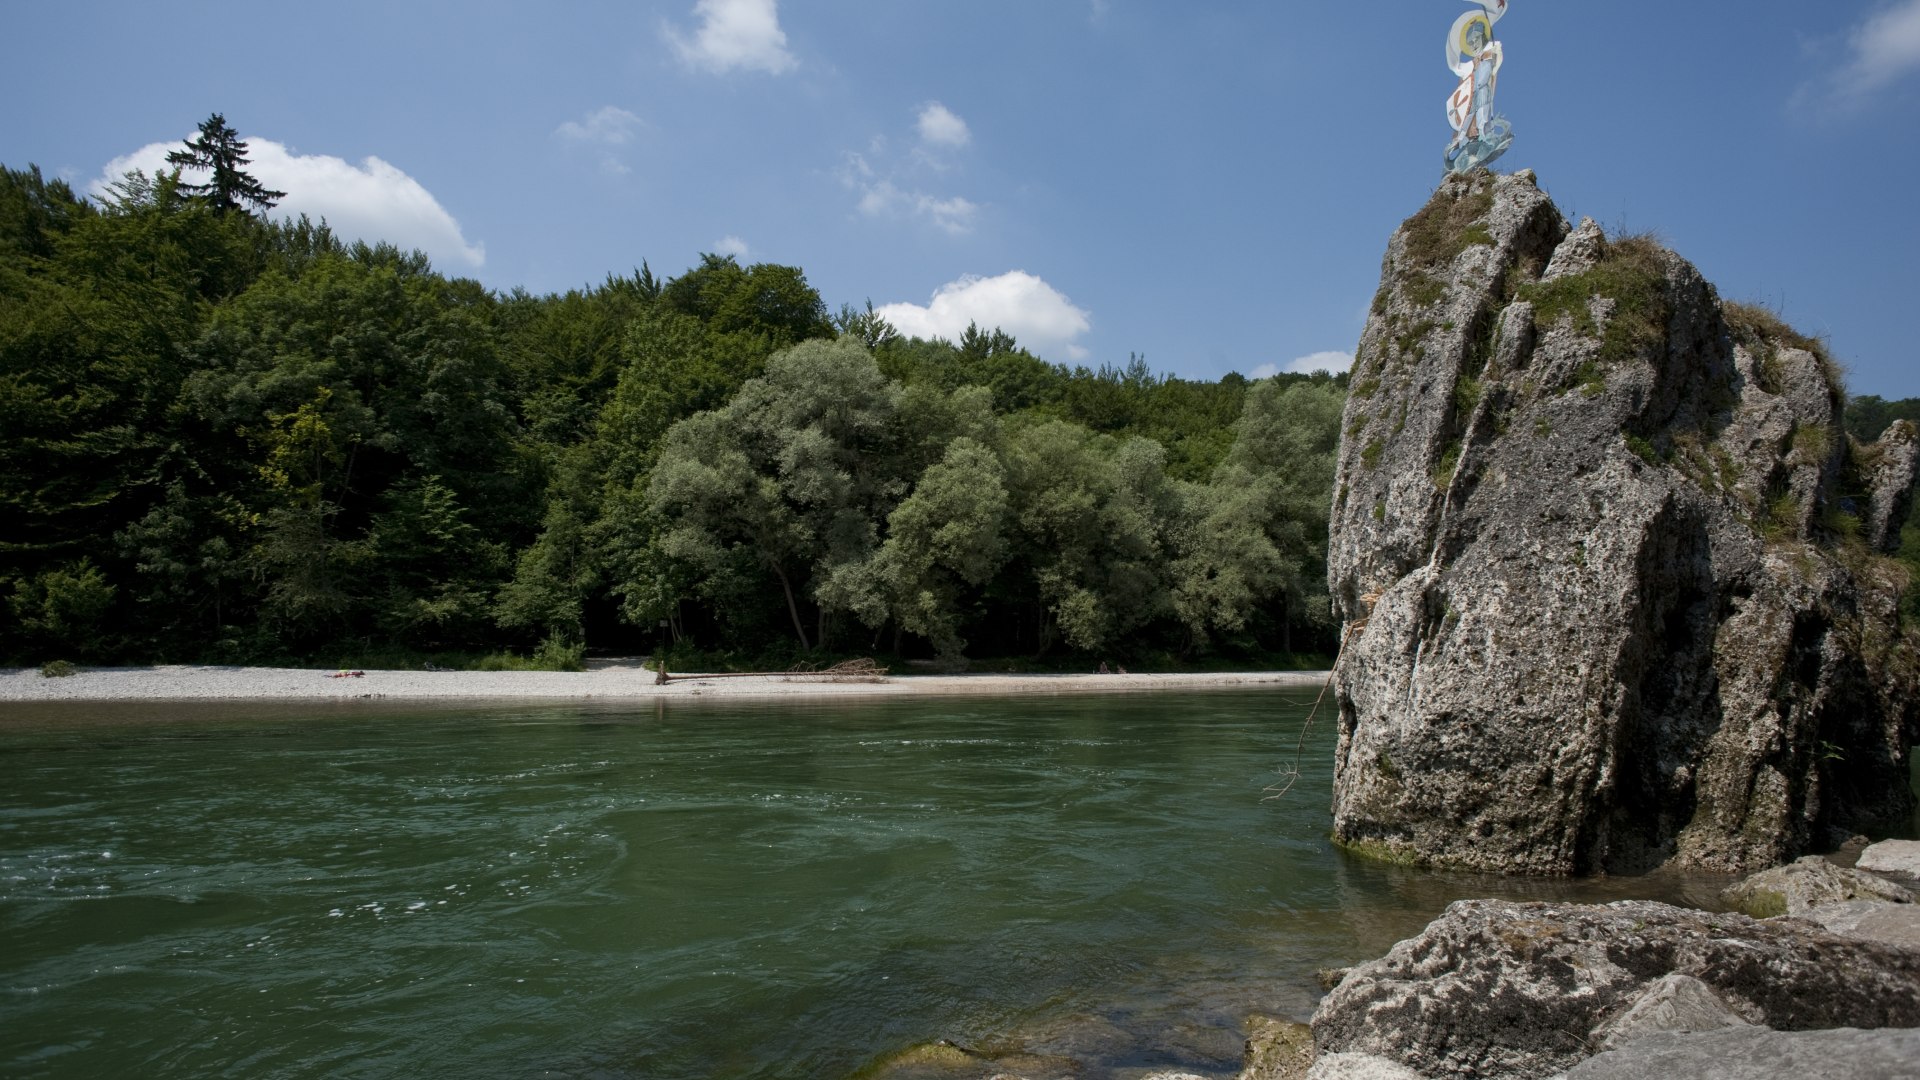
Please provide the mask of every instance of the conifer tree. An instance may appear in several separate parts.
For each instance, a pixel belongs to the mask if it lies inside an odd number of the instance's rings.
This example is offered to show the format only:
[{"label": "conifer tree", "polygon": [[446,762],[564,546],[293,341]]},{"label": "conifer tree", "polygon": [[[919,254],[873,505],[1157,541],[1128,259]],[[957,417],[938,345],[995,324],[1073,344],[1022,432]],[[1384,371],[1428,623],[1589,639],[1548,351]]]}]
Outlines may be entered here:
[{"label": "conifer tree", "polygon": [[241,167],[249,163],[246,142],[239,139],[235,130],[227,125],[222,114],[216,113],[199,125],[198,135],[185,141],[184,148],[170,152],[167,158],[169,164],[184,168],[206,169],[212,174],[205,183],[181,183],[181,192],[192,197],[205,199],[220,213],[238,209],[264,212],[271,209],[287,193],[267,189]]}]

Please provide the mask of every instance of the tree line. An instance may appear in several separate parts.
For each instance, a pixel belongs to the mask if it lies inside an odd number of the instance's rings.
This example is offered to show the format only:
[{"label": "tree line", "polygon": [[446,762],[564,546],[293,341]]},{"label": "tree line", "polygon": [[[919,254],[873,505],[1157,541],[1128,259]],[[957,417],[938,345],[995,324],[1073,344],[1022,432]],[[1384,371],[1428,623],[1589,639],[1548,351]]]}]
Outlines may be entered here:
[{"label": "tree line", "polygon": [[559,295],[498,292],[436,272],[421,253],[340,240],[324,224],[259,216],[279,195],[249,181],[223,121],[175,162],[212,169],[208,183],[133,173],[92,202],[36,169],[0,168],[0,651],[6,661],[316,662],[533,650],[564,664],[582,651],[706,653],[702,661],[787,662],[852,653],[928,659],[1039,658],[1044,662],[1198,662],[1332,649],[1324,583],[1326,521],[1345,375],[1192,381],[1155,374],[1141,357],[1092,369],[1045,363],[998,329],[971,328],[958,342],[903,338],[868,306],[831,312],[799,268],[710,255],[672,279],[641,269]]}]

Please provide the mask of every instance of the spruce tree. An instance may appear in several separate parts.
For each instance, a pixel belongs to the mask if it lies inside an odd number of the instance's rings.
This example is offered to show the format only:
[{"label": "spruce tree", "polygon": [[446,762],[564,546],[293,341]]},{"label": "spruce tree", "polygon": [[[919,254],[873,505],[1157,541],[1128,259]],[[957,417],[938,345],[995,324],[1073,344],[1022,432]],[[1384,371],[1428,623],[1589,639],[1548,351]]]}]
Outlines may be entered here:
[{"label": "spruce tree", "polygon": [[167,162],[178,167],[208,170],[212,174],[205,183],[181,183],[180,190],[186,195],[207,200],[221,214],[235,209],[268,211],[287,193],[267,189],[241,168],[249,162],[246,142],[239,139],[235,130],[227,125],[222,114],[216,113],[199,125],[198,135],[185,141],[184,148],[168,153]]}]

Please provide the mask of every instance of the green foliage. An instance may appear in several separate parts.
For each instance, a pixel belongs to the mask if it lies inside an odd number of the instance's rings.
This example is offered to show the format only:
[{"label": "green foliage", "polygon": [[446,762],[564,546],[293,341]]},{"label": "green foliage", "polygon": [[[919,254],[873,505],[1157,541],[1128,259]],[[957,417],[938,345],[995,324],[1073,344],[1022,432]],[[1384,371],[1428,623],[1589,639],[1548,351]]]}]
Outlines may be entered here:
[{"label": "green foliage", "polygon": [[98,657],[109,651],[106,636],[107,618],[118,590],[90,560],[82,559],[15,582],[6,603],[22,650],[32,654],[65,653],[87,657]]},{"label": "green foliage", "polygon": [[237,210],[269,211],[287,193],[267,189],[241,168],[251,160],[246,155],[247,145],[225,121],[221,114],[215,113],[200,124],[197,135],[186,140],[183,147],[168,153],[167,162],[179,169],[206,170],[210,175],[205,183],[181,183],[182,194],[205,201],[221,214]]},{"label": "green foliage", "polygon": [[1370,471],[1376,468],[1384,452],[1385,444],[1382,439],[1374,439],[1363,448],[1361,459],[1363,467]]},{"label": "green foliage", "polygon": [[1658,465],[1662,463],[1662,459],[1659,453],[1649,441],[1637,435],[1628,434],[1623,437],[1629,450],[1646,463],[1650,465]]},{"label": "green foliage", "polygon": [[1845,428],[1864,443],[1876,442],[1894,421],[1904,419],[1920,427],[1920,397],[1889,401],[1874,395],[1860,395],[1849,398],[1845,412]]},{"label": "green foliage", "polygon": [[1800,510],[1799,502],[1789,490],[1778,489],[1769,493],[1762,506],[1756,524],[1757,529],[1765,539],[1776,542],[1792,538],[1798,530]]},{"label": "green foliage", "polygon": [[493,653],[479,658],[471,663],[470,670],[487,671],[539,671],[578,672],[584,670],[585,643],[567,640],[564,636],[555,635],[547,638],[531,655],[523,656],[508,652]]},{"label": "green foliage", "polygon": [[1600,396],[1606,389],[1606,369],[1596,361],[1588,360],[1581,363],[1572,374],[1572,385],[1581,391],[1582,396],[1590,399]]},{"label": "green foliage", "polygon": [[1424,273],[1410,275],[1401,293],[1409,303],[1417,307],[1429,307],[1444,298],[1447,286],[1444,279],[1436,275]]},{"label": "green foliage", "polygon": [[1447,445],[1431,474],[1432,483],[1436,489],[1443,492],[1448,489],[1458,469],[1463,451],[1463,444],[1457,440]]},{"label": "green foliage", "polygon": [[1095,367],[1048,364],[998,328],[971,327],[957,342],[904,339],[869,305],[831,317],[800,269],[710,256],[669,282],[647,268],[559,295],[500,294],[435,272],[424,254],[342,241],[309,220],[270,223],[250,213],[244,148],[218,116],[183,152],[211,176],[126,175],[95,206],[35,170],[0,169],[0,460],[0,651],[9,657],[354,663],[577,666],[588,647],[796,661],[872,653],[1082,667],[1065,649],[1191,665],[1332,649],[1335,635],[1320,580],[1345,374],[1195,381],[1156,374],[1141,356]]},{"label": "green foliage", "polygon": [[1452,402],[1458,421],[1464,424],[1471,415],[1478,404],[1483,392],[1483,386],[1479,379],[1463,374],[1455,386],[1452,396]]},{"label": "green foliage", "polygon": [[40,667],[40,674],[46,678],[55,678],[70,677],[78,672],[77,667],[69,661],[63,659],[49,660]]}]

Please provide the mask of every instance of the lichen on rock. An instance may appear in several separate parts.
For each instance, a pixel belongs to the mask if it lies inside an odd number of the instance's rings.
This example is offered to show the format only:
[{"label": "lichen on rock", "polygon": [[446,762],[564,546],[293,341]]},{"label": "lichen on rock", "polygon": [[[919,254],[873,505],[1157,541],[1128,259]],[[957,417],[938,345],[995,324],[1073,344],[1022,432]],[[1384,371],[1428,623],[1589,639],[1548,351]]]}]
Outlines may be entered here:
[{"label": "lichen on rock", "polygon": [[1844,432],[1844,393],[1825,351],[1763,309],[1725,303],[1690,264],[1648,237],[1609,237],[1590,220],[1572,228],[1528,173],[1451,178],[1391,239],[1373,311],[1358,349],[1344,421],[1329,553],[1329,588],[1349,630],[1334,682],[1340,713],[1334,802],[1336,840],[1377,857],[1484,870],[1554,874],[1637,870],[1664,863],[1737,873],[1777,864],[1855,833],[1888,830],[1913,812],[1906,757],[1920,723],[1915,633],[1899,620],[1905,573],[1888,555],[1909,504],[1920,440],[1905,422],[1866,446]]}]

